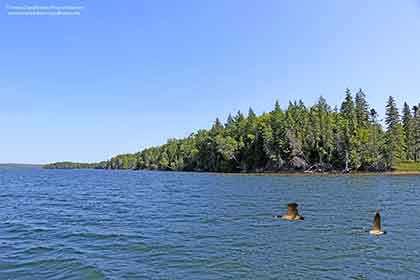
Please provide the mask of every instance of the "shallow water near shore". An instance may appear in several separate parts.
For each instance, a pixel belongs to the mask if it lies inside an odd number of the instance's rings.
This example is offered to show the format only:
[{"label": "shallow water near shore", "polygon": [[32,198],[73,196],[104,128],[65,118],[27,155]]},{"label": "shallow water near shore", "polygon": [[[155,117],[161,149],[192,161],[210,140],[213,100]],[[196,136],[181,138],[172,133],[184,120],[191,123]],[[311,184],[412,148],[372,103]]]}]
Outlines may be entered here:
[{"label": "shallow water near shore", "polygon": [[[218,174],[134,171],[16,169],[0,169],[0,279],[406,279],[420,279],[420,226],[420,176],[235,176]],[[291,200],[297,202],[305,221],[291,222],[271,218],[273,214],[281,214]],[[388,232],[383,236],[372,236],[367,233],[376,210],[381,210],[383,228]]]}]

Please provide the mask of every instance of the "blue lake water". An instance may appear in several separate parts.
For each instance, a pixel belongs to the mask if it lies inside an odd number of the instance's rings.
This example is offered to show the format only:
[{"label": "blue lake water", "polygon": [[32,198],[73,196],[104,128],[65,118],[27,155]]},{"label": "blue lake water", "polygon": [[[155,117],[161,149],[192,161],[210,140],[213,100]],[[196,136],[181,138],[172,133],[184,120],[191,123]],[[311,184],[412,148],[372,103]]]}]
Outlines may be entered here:
[{"label": "blue lake water", "polygon": [[[420,279],[420,176],[322,176],[318,177],[296,176],[250,176],[188,173],[81,170],[0,169],[0,279]],[[297,201],[305,221],[289,222],[272,218],[272,214],[281,214],[290,201]],[[381,209],[383,227],[389,234],[382,236],[370,236],[367,232],[371,226],[374,212]]]}]

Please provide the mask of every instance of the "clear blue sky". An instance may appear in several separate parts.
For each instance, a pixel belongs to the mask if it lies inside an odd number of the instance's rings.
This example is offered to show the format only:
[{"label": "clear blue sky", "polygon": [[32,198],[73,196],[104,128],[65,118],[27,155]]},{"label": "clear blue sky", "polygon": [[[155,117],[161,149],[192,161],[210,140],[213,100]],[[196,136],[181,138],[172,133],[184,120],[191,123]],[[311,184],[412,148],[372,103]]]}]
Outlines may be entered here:
[{"label": "clear blue sky", "polygon": [[285,107],[290,99],[303,99],[306,104],[312,104],[321,93],[331,105],[340,105],[346,87],[355,90],[360,87],[366,91],[370,103],[383,115],[387,95],[394,95],[401,106],[405,99],[412,105],[420,101],[420,0],[300,1],[247,1],[243,0],[187,1],[53,1],[32,1],[26,4],[82,5],[86,7],[81,16],[67,17],[48,17],[8,16],[3,3],[0,18],[0,162],[41,163],[66,160],[86,162],[103,160],[120,153],[135,152],[148,146],[162,144],[170,137],[183,137],[200,128],[208,128],[217,116],[225,120],[229,112],[246,111],[250,105],[258,113],[271,110],[276,99]]}]

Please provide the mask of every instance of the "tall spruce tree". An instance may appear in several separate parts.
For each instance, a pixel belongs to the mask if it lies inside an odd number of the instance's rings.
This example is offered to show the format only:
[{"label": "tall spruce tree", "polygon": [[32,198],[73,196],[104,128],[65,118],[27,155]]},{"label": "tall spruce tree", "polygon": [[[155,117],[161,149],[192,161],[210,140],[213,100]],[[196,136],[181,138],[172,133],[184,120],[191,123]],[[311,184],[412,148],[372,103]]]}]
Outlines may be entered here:
[{"label": "tall spruce tree", "polygon": [[369,113],[369,124],[370,122],[369,131],[369,135],[368,150],[370,157],[370,159],[365,169],[376,171],[381,171],[386,168],[382,161],[381,154],[383,133],[382,128],[378,120],[378,114],[375,109],[372,108]]},{"label": "tall spruce tree", "polygon": [[248,113],[245,129],[244,138],[244,154],[243,165],[245,171],[250,170],[256,170],[256,155],[257,121],[257,117],[252,108],[250,106]]},{"label": "tall spruce tree", "polygon": [[271,125],[273,136],[273,147],[275,156],[274,165],[275,169],[281,169],[285,163],[288,156],[288,145],[286,137],[286,121],[284,113],[279,105],[278,101],[276,101],[274,109],[271,114]]},{"label": "tall spruce tree", "polygon": [[355,100],[355,112],[358,126],[363,128],[367,128],[368,127],[369,115],[369,106],[366,100],[366,96],[362,89],[358,89],[360,90],[356,93]]},{"label": "tall spruce tree", "polygon": [[357,152],[354,146],[354,140],[356,125],[355,108],[352,95],[350,90],[346,88],[346,94],[345,99],[341,106],[340,112],[342,117],[340,123],[341,128],[343,137],[344,165],[346,171],[350,170],[350,167],[354,167],[352,162],[357,162]]},{"label": "tall spruce tree", "polygon": [[413,110],[414,130],[414,159],[416,162],[420,162],[420,106],[413,106]]},{"label": "tall spruce tree", "polygon": [[413,116],[411,112],[410,106],[405,102],[404,102],[402,119],[402,123],[404,132],[404,140],[406,145],[405,148],[406,159],[409,160],[413,160],[414,158],[415,135],[415,124]]},{"label": "tall spruce tree", "polygon": [[403,129],[400,120],[399,112],[396,103],[395,99],[390,95],[386,107],[386,115],[385,122],[387,126],[386,138],[388,166],[392,167],[397,161],[404,159],[404,140]]},{"label": "tall spruce tree", "polygon": [[234,123],[234,120],[231,114],[229,114],[226,121],[225,126],[226,128],[230,128]]}]

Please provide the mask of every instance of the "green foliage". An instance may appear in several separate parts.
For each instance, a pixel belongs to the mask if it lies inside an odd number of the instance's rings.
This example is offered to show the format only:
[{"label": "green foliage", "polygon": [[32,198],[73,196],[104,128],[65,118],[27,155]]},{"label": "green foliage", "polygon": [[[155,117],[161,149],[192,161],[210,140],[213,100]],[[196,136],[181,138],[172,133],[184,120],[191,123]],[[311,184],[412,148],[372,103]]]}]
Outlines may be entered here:
[{"label": "green foliage", "polygon": [[272,111],[258,116],[250,107],[247,116],[238,111],[233,117],[230,113],[224,125],[218,117],[210,129],[198,131],[183,139],[169,139],[166,144],[145,149],[135,154],[118,155],[105,162],[88,165],[69,163],[58,163],[47,166],[51,168],[93,168],[170,170],[222,172],[263,172],[316,170],[321,171],[341,170],[348,171],[383,171],[391,168],[408,168],[405,159],[409,159],[409,166],[417,166],[420,156],[420,111],[417,105],[412,109],[405,103],[401,122],[395,98],[389,97],[386,107],[386,131],[382,128],[375,109],[369,107],[365,93],[360,89],[353,98],[351,91],[347,89],[340,110],[331,107],[321,95],[316,104],[306,107],[302,101],[289,103],[287,109],[283,110],[277,101]]},{"label": "green foliage", "polygon": [[413,139],[414,145],[414,160],[418,162],[419,160],[420,162],[420,103],[419,106],[413,106],[413,127],[414,131],[413,133],[414,141]]},{"label": "green foliage", "polygon": [[394,97],[390,96],[387,103],[386,108],[386,117],[385,122],[387,126],[386,139],[387,157],[388,165],[390,166],[394,165],[396,161],[403,160],[405,159],[405,152],[406,148],[404,138],[404,132],[403,127],[400,121],[400,118],[397,106]]},{"label": "green foliage", "polygon": [[105,167],[105,168],[112,169],[133,169],[137,167],[137,163],[138,155],[136,154],[123,154],[112,158],[112,159],[108,161]]},{"label": "green foliage", "polygon": [[416,130],[416,126],[415,119],[411,111],[409,106],[405,101],[403,109],[402,121],[404,137],[404,141],[406,146],[405,149],[406,154],[405,156],[407,160],[414,160],[415,158]]},{"label": "green foliage", "polygon": [[71,162],[65,161],[67,162],[59,162],[48,164],[43,166],[43,168],[48,169],[85,169],[98,168],[105,167],[105,162],[95,163],[81,163]]},{"label": "green foliage", "polygon": [[392,167],[392,169],[396,171],[407,172],[420,172],[420,163],[411,160],[407,160],[405,161],[397,161]]},{"label": "green foliage", "polygon": [[366,100],[366,96],[362,89],[358,89],[360,90],[356,93],[355,102],[355,111],[357,122],[359,127],[363,128],[367,128],[369,121],[369,106]]}]

